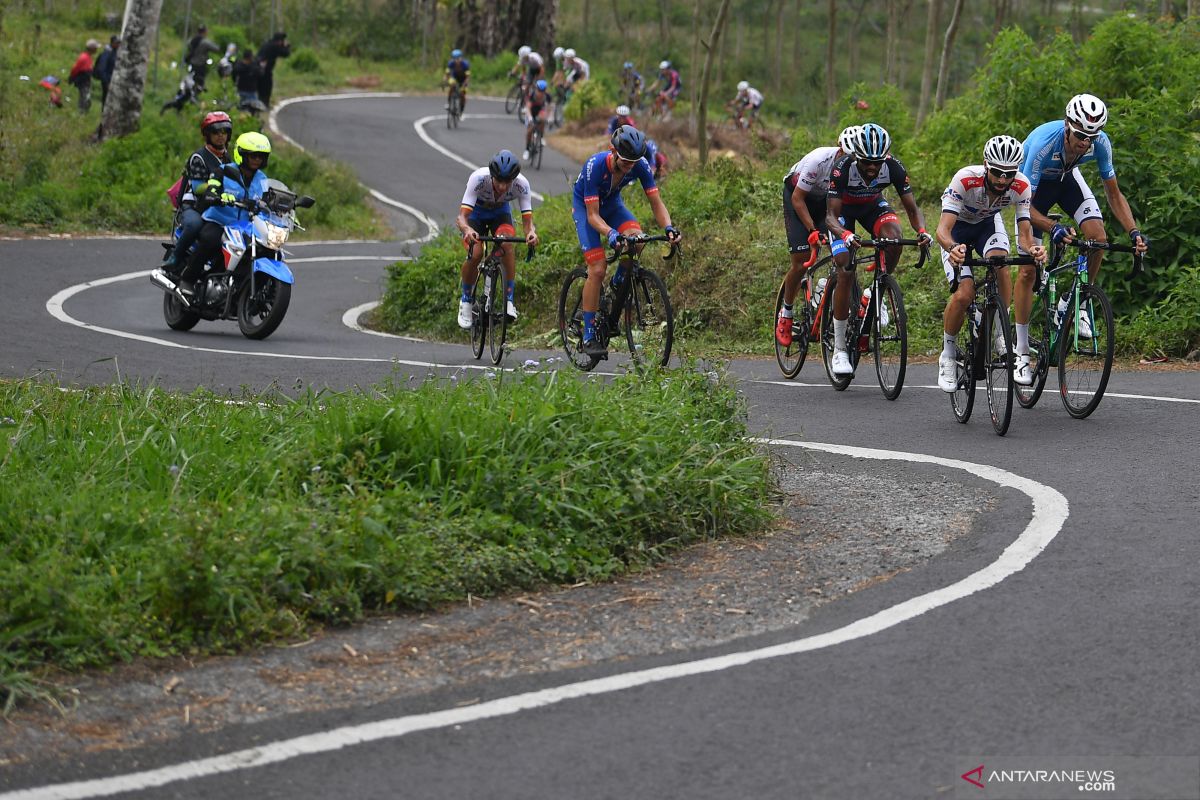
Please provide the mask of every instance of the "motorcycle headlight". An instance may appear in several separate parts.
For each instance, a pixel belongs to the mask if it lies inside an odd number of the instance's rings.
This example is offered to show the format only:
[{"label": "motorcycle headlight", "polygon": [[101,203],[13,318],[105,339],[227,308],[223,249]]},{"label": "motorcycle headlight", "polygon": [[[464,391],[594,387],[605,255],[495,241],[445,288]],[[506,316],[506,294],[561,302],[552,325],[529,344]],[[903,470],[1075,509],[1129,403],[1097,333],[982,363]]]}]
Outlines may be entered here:
[{"label": "motorcycle headlight", "polygon": [[280,250],[287,240],[291,229],[287,227],[266,223],[263,227],[263,241],[266,246],[273,250]]}]

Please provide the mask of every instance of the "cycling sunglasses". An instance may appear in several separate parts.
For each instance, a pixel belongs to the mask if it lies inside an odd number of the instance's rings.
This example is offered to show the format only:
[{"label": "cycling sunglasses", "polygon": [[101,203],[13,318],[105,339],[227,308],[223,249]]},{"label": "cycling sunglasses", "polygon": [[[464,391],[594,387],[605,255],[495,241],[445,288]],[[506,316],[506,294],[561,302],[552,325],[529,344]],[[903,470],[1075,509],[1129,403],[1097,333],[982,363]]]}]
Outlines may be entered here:
[{"label": "cycling sunglasses", "polygon": [[1014,179],[1018,171],[1017,169],[1005,170],[989,167],[988,170],[992,177],[999,179]]},{"label": "cycling sunglasses", "polygon": [[1095,142],[1099,137],[1101,133],[1092,134],[1090,135],[1073,127],[1067,126],[1072,136],[1079,141]]}]

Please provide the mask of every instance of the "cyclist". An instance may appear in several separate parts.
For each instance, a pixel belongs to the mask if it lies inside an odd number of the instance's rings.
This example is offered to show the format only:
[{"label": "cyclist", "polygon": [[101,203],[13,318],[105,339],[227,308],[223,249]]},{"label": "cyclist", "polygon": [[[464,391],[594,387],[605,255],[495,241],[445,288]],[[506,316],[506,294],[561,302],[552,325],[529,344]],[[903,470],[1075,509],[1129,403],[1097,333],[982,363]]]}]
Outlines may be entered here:
[{"label": "cyclist", "polygon": [[[584,164],[574,185],[572,214],[588,271],[582,299],[584,331],[581,351],[590,356],[603,356],[608,351],[595,337],[595,320],[607,267],[603,242],[615,248],[623,242],[624,235],[641,233],[640,225],[623,203],[620,189],[636,180],[640,181],[656,221],[672,241],[678,241],[680,237],[660,196],[649,165],[643,157],[646,149],[644,133],[631,126],[621,126],[611,136],[609,149],[592,155]],[[639,253],[626,251],[612,280],[619,284],[628,270],[628,261]]]},{"label": "cyclist", "polygon": [[[469,178],[455,223],[462,234],[467,255],[461,269],[461,293],[458,317],[459,327],[470,330],[473,320],[471,299],[480,264],[485,254],[485,248],[479,240],[480,235],[513,236],[515,232],[512,221],[510,201],[518,200],[525,239],[529,246],[537,246],[538,239],[533,222],[531,193],[528,180],[520,174],[520,162],[509,150],[501,150],[493,156],[488,165],[475,170]],[[506,310],[510,320],[518,318],[514,302],[516,263],[512,243],[505,243],[500,247],[505,276]]]},{"label": "cyclist", "polygon": [[755,122],[764,99],[760,91],[751,86],[748,82],[743,80],[737,84],[737,93],[727,106],[733,115],[736,123],[739,127],[748,128]]},{"label": "cyclist", "polygon": [[555,64],[555,70],[551,79],[551,85],[556,88],[565,85],[566,77],[564,62],[564,48],[560,46],[556,46],[552,53]]},{"label": "cyclist", "polygon": [[587,62],[577,56],[574,48],[569,48],[564,51],[564,67],[566,71],[565,85],[567,89],[572,90],[578,85],[590,78],[590,67]]},{"label": "cyclist", "polygon": [[[465,111],[465,105],[467,98],[467,90],[470,77],[470,65],[468,60],[464,58],[462,50],[457,48],[452,50],[445,71],[443,85],[447,85],[452,80],[456,82],[459,90],[460,98],[460,111]],[[449,109],[449,99],[445,108]]]},{"label": "cyclist", "polygon": [[168,271],[176,270],[196,239],[204,225],[202,214],[207,205],[202,203],[201,197],[205,191],[207,182],[211,179],[221,180],[223,166],[231,161],[228,145],[232,132],[232,123],[228,114],[222,111],[214,111],[205,115],[201,121],[200,128],[205,144],[189,156],[184,168],[184,181],[179,199],[181,233],[174,248],[161,264],[161,268]]},{"label": "cyclist", "polygon": [[623,125],[627,125],[636,127],[635,121],[632,116],[629,106],[622,104],[615,107],[615,114],[609,121],[606,136],[610,137],[617,129]]},{"label": "cyclist", "polygon": [[623,65],[621,74],[622,88],[622,95],[626,104],[633,108],[639,107],[640,96],[644,85],[644,81],[640,73],[636,71],[633,62],[627,60]]},{"label": "cyclist", "polygon": [[[1045,251],[1034,239],[1030,217],[1031,193],[1028,178],[1018,170],[1024,156],[1023,144],[1011,136],[999,135],[987,140],[983,150],[983,164],[964,167],[957,172],[942,196],[942,209],[936,233],[951,294],[943,313],[944,345],[939,361],[938,385],[943,391],[953,393],[956,388],[956,339],[976,290],[974,277],[970,267],[961,265],[971,249],[985,257],[1009,255],[1010,244],[1002,218],[1002,210],[1011,205],[1015,208],[1016,226],[1020,247],[1040,264],[1045,261]],[[1029,360],[1028,318],[1025,324],[1018,324],[1014,380],[1024,386],[1032,383]],[[1000,298],[1006,307],[1011,302],[1012,288],[1008,265],[996,270]],[[1018,271],[1032,283],[1034,265],[1022,265]],[[955,267],[961,267],[956,280]],[[1003,334],[998,334],[998,341],[1003,342]]]},{"label": "cyclist", "polygon": [[[881,194],[883,189],[894,185],[913,229],[917,230],[919,240],[926,245],[933,240],[926,231],[922,212],[915,202],[906,169],[890,152],[892,139],[885,129],[875,123],[866,123],[854,138],[853,152],[837,159],[831,168],[826,217],[832,254],[845,279],[837,281],[833,299],[833,320],[835,348],[831,366],[833,374],[852,375],[854,368],[845,349],[845,337],[851,301],[852,276],[855,266],[851,251],[857,244],[853,229],[856,222],[877,237],[900,238],[902,231],[896,214]],[[883,248],[883,255],[889,272],[893,272],[901,254],[900,245]]]},{"label": "cyclist", "polygon": [[673,109],[682,87],[682,83],[679,72],[672,68],[670,61],[664,60],[659,64],[659,74],[648,90],[652,94],[662,83],[662,89],[657,92],[654,105],[656,113],[668,117]]},{"label": "cyclist", "polygon": [[820,234],[827,231],[825,218],[831,165],[843,156],[853,153],[853,141],[861,126],[851,126],[842,130],[837,145],[816,148],[794,164],[784,178],[783,193],[783,211],[791,264],[784,281],[784,297],[775,332],[778,343],[786,348],[792,344],[793,305],[805,271],[804,264],[813,248],[818,246]]},{"label": "cyclist", "polygon": [[545,78],[545,61],[543,56],[535,51],[531,51],[527,56],[526,64],[527,70],[525,77],[525,86],[531,86],[538,80]]},{"label": "cyclist", "polygon": [[644,157],[653,171],[654,179],[658,181],[665,177],[666,166],[668,162],[667,156],[662,152],[657,143],[653,138],[646,138],[646,153]]},{"label": "cyclist", "polygon": [[[1107,107],[1098,97],[1081,93],[1070,100],[1065,108],[1065,119],[1047,122],[1033,130],[1024,142],[1025,156],[1021,171],[1029,177],[1032,191],[1031,217],[1035,230],[1050,231],[1053,242],[1070,242],[1076,234],[1075,229],[1054,223],[1046,215],[1054,204],[1073,217],[1085,239],[1108,241],[1097,201],[1079,171],[1079,166],[1089,161],[1097,163],[1109,208],[1127,233],[1138,253],[1145,253],[1150,241],[1139,230],[1128,203],[1120,189],[1112,162],[1112,146],[1108,136],[1103,132],[1108,116]],[[1027,323],[1032,305],[1033,276],[1022,273],[1017,279],[1017,298],[1014,309],[1016,321]],[[1104,252],[1096,249],[1088,254],[1088,279],[1094,282],[1098,277]],[[1091,337],[1091,324],[1085,312],[1081,312],[1078,328],[1079,336],[1086,338]]]},{"label": "cyclist", "polygon": [[522,158],[526,161],[530,161],[534,130],[536,126],[538,133],[544,136],[548,107],[550,100],[548,92],[548,85],[545,79],[538,79],[528,94],[526,100],[526,130],[525,148]]}]

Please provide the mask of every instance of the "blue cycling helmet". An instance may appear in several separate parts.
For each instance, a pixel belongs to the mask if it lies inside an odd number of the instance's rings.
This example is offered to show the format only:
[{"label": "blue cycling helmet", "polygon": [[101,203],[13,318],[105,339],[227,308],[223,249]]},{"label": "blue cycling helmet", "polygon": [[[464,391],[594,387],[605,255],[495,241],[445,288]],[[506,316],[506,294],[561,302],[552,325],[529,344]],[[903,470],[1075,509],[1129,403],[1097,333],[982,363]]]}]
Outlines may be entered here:
[{"label": "blue cycling helmet", "polygon": [[868,123],[863,125],[854,141],[854,154],[860,159],[866,161],[881,161],[885,159],[890,151],[891,137],[883,127],[873,123]]},{"label": "blue cycling helmet", "polygon": [[491,160],[489,164],[489,171],[493,179],[507,182],[515,179],[520,174],[520,162],[510,150],[505,149],[498,152]]},{"label": "blue cycling helmet", "polygon": [[547,82],[543,79],[539,79],[536,83],[536,88],[540,91],[546,91],[548,86]]},{"label": "blue cycling helmet", "polygon": [[450,54],[452,58],[456,59],[461,58],[463,54],[460,49],[453,49]]},{"label": "blue cycling helmet", "polygon": [[639,160],[646,152],[646,139],[643,133],[631,125],[621,125],[614,132],[610,141],[618,156],[626,160]]},{"label": "blue cycling helmet", "polygon": [[623,69],[630,70],[634,69],[634,64],[630,61],[626,61],[623,65]]}]

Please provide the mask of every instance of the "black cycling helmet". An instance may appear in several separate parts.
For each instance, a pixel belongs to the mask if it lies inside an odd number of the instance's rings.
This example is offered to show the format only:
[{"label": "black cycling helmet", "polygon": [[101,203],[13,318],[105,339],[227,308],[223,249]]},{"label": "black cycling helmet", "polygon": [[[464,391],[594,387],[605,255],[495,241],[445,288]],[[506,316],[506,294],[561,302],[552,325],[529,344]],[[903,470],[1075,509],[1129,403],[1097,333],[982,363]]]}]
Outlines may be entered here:
[{"label": "black cycling helmet", "polygon": [[493,179],[503,181],[512,181],[520,174],[520,162],[510,150],[505,149],[498,152],[491,160],[489,164],[489,171]]},{"label": "black cycling helmet", "polygon": [[631,161],[639,159],[644,155],[646,150],[645,135],[640,131],[631,125],[622,125],[615,130],[610,140],[619,157]]}]

